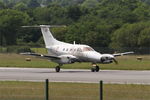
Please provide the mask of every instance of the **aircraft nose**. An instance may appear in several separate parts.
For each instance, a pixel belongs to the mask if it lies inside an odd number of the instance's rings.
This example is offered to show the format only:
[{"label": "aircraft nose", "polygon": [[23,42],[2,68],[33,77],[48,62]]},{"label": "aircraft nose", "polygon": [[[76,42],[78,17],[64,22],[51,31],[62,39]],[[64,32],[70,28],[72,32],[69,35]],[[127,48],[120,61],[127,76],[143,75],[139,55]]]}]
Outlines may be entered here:
[{"label": "aircraft nose", "polygon": [[101,54],[97,52],[87,52],[86,55],[89,60],[93,62],[100,62]]}]

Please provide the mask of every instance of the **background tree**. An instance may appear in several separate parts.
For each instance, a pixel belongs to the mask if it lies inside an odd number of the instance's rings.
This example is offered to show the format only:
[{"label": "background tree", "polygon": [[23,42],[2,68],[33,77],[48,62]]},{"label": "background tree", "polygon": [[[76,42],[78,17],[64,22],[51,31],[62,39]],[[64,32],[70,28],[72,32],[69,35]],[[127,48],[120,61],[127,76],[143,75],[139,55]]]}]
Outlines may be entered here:
[{"label": "background tree", "polygon": [[77,21],[80,17],[82,14],[81,10],[80,10],[79,6],[70,6],[68,9],[68,18],[70,18],[74,21]]},{"label": "background tree", "polygon": [[90,7],[91,8],[95,7],[96,5],[97,7],[98,1],[99,0],[85,0],[82,4],[81,6],[88,8]]},{"label": "background tree", "polygon": [[4,3],[2,2],[0,2],[0,9],[5,9],[6,8]]},{"label": "background tree", "polygon": [[0,20],[1,18],[0,23],[0,31],[3,35],[3,37],[4,37],[6,41],[6,45],[12,45],[16,44],[17,36],[17,32],[20,27],[21,26],[27,24],[29,20],[29,16],[26,14],[18,11],[7,9],[5,10],[1,10],[0,13]]},{"label": "background tree", "polygon": [[27,5],[25,3],[21,2],[17,3],[13,8],[14,9],[22,11],[25,11],[27,9]]},{"label": "background tree", "polygon": [[[67,27],[58,29],[53,28],[52,30],[55,37],[66,42],[73,43],[74,39],[78,44],[88,44],[95,47],[120,49],[125,50],[124,47],[128,47],[130,48],[135,47],[139,48],[136,50],[142,51],[142,48],[149,47],[148,43],[149,38],[148,34],[149,30],[149,25],[148,23],[150,19],[150,7],[147,0],[4,0],[6,1],[0,0],[0,1],[4,2],[0,4],[1,13],[0,14],[0,33],[4,38],[1,40],[10,45],[17,44],[29,45],[33,44],[37,44],[41,45],[42,41],[42,37],[40,29],[23,29],[25,28],[18,29],[18,25],[19,26],[27,24],[32,25],[48,24],[67,25]],[[28,22],[26,19],[32,19]],[[1,33],[6,33],[2,35]],[[12,37],[12,33],[14,34]],[[2,11],[5,10],[5,14],[4,11]]]},{"label": "background tree", "polygon": [[30,0],[28,3],[28,7],[31,8],[35,8],[40,6],[40,2],[39,4],[37,0]]},{"label": "background tree", "polygon": [[136,49],[138,50],[136,51],[143,53],[143,52],[147,53],[146,52],[142,50],[146,48],[144,47],[150,47],[149,41],[150,43],[149,37],[150,33],[149,35],[150,22],[138,22],[140,23],[131,24],[127,24],[121,27],[120,29],[116,30],[112,36],[112,41],[111,46],[115,49],[128,50],[129,48],[133,50]]}]

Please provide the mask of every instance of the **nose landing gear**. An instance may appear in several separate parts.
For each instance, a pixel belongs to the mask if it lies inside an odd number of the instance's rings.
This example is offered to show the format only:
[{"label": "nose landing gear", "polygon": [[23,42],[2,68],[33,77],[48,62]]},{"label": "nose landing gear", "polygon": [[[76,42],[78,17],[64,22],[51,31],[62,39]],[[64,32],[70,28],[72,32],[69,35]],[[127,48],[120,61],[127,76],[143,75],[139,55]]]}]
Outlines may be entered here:
[{"label": "nose landing gear", "polygon": [[56,72],[60,72],[60,66],[62,66],[60,63],[59,65],[55,67],[55,70]]},{"label": "nose landing gear", "polygon": [[99,72],[100,68],[98,65],[94,64],[92,64],[91,72]]}]

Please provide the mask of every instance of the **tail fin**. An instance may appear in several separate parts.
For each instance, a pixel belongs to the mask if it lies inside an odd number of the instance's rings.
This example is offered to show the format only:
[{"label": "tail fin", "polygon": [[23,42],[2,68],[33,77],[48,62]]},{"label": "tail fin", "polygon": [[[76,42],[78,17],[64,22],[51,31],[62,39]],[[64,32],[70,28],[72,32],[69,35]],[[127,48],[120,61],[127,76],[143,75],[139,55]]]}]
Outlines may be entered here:
[{"label": "tail fin", "polygon": [[46,47],[52,46],[58,43],[58,42],[53,36],[49,29],[49,26],[44,25],[40,25],[41,30],[44,40]]},{"label": "tail fin", "polygon": [[41,30],[44,40],[46,47],[49,47],[55,45],[57,45],[63,43],[55,39],[49,29],[51,27],[66,27],[62,25],[41,25],[39,26],[21,26],[24,27],[40,27],[41,29]]}]

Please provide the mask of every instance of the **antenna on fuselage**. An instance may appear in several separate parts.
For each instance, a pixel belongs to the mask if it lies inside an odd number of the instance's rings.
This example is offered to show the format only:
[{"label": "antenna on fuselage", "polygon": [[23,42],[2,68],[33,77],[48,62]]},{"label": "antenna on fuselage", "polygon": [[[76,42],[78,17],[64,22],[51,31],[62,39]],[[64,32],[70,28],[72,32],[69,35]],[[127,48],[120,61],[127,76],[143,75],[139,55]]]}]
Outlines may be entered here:
[{"label": "antenna on fuselage", "polygon": [[74,40],[73,44],[75,45],[76,44]]}]

